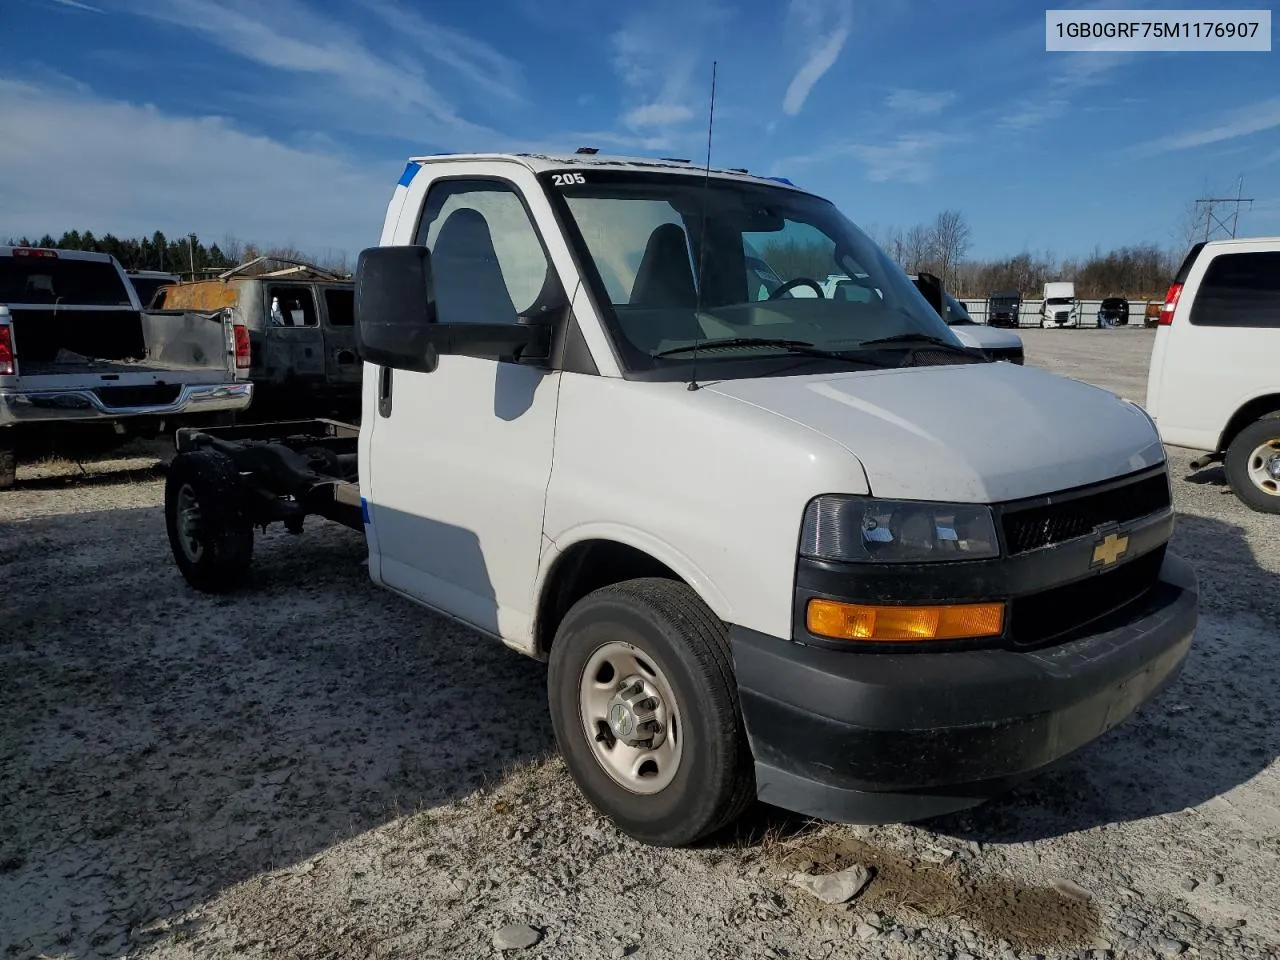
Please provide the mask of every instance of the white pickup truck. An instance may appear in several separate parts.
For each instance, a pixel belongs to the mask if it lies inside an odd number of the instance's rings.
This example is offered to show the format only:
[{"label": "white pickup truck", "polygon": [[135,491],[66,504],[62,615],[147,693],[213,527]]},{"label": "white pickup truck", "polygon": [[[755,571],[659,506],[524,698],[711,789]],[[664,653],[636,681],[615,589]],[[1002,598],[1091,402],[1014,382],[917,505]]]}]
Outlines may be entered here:
[{"label": "white pickup truck", "polygon": [[0,246],[0,490],[13,485],[18,454],[26,450],[103,449],[134,435],[234,414],[250,406],[253,388],[249,381],[249,341],[246,328],[228,312],[144,311],[119,262],[104,253]]},{"label": "white pickup truck", "polygon": [[[755,798],[816,817],[859,822],[909,821],[972,806],[1095,740],[1176,678],[1191,643],[1198,610],[1194,572],[1166,549],[1174,522],[1165,450],[1143,409],[1100,389],[966,350],[904,273],[828,201],[787,184],[736,172],[597,156],[459,155],[411,160],[390,200],[380,244],[359,256],[355,321],[365,375],[360,427],[320,421],[181,431],[166,487],[166,523],[176,565],[196,589],[226,592],[248,578],[255,526],[279,521],[295,532],[314,514],[364,531],[371,580],[546,662],[550,715],[566,765],[585,795],[627,834],[653,844],[687,844],[728,824]],[[866,275],[880,293],[862,302],[825,297],[821,277]],[[750,251],[757,250],[784,282],[762,283]]]}]

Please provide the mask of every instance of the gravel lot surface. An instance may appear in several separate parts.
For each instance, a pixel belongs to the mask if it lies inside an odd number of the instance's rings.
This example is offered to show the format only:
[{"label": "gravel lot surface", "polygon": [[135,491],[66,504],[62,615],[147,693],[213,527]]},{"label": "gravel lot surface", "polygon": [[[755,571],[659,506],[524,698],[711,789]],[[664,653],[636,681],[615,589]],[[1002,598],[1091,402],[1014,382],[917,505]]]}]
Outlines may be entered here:
[{"label": "gravel lot surface", "polygon": [[[554,755],[541,666],[367,584],[362,537],[333,525],[310,524],[301,542],[276,529],[257,540],[255,586],[234,598],[214,599],[188,590],[170,559],[161,516],[162,475],[146,460],[22,469],[18,488],[0,496],[0,896],[0,957],[494,957],[603,958],[927,957],[1280,957],[1280,668],[1274,628],[1280,605],[1277,520],[1248,512],[1225,488],[1220,468],[1191,477],[1185,457],[1174,454],[1179,551],[1196,563],[1203,589],[1202,623],[1184,676],[1166,695],[1067,765],[976,811],[922,825],[875,828],[814,824],[761,808],[736,833],[693,851],[650,850],[620,836],[584,804]],[[1142,330],[1023,331],[1030,362],[1142,399],[1152,334]],[[856,864],[872,868],[873,880],[852,904],[828,905],[791,882],[794,873],[825,874]]]}]

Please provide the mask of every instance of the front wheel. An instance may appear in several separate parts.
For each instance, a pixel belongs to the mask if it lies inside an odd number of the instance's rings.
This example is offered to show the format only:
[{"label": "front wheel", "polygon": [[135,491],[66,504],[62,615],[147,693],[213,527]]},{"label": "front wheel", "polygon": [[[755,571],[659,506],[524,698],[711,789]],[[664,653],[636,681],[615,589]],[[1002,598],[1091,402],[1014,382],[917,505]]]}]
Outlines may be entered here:
[{"label": "front wheel", "polygon": [[646,577],[599,589],[574,605],[558,628],[549,658],[548,697],[555,735],[569,771],[589,802],[631,837],[656,846],[688,846],[732,822],[754,799],[753,767],[741,717],[726,628],[685,583]]},{"label": "front wheel", "polygon": [[1280,413],[1273,413],[1256,421],[1240,431],[1227,448],[1223,461],[1228,483],[1239,499],[1255,511],[1275,514],[1280,512]]},{"label": "front wheel", "polygon": [[244,495],[239,473],[231,458],[220,452],[206,449],[182,453],[175,457],[168,468],[165,495],[166,526],[174,559],[187,582],[196,589],[210,593],[225,593],[240,585],[247,578],[252,560],[253,538],[252,526],[244,507]]}]

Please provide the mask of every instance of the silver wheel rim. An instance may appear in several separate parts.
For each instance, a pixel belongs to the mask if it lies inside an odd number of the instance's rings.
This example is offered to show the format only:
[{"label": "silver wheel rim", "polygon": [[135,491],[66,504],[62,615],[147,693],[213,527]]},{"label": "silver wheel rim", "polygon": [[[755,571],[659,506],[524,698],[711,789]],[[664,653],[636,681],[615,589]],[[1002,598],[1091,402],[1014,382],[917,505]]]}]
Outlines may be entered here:
[{"label": "silver wheel rim", "polygon": [[202,517],[198,499],[190,484],[184,484],[178,492],[176,509],[177,515],[177,527],[179,543],[185,557],[192,563],[198,563],[203,555],[203,544],[201,534],[201,521]]},{"label": "silver wheel rim", "polygon": [[597,762],[610,778],[629,792],[644,795],[656,794],[668,786],[678,770],[682,754],[683,731],[678,704],[669,682],[654,660],[633,644],[611,640],[597,648],[588,659],[579,681],[579,707],[583,732]]},{"label": "silver wheel rim", "polygon": [[1266,441],[1255,448],[1248,459],[1248,470],[1251,481],[1261,491],[1272,496],[1280,496],[1280,437]]}]

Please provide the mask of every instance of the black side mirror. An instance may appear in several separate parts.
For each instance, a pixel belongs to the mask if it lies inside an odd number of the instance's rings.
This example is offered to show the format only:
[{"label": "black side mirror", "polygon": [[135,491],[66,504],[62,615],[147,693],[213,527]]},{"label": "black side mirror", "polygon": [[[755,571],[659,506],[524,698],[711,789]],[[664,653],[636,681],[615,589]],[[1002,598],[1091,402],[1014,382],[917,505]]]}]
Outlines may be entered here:
[{"label": "black side mirror", "polygon": [[393,368],[427,372],[435,369],[438,358],[431,334],[436,318],[429,250],[420,246],[369,248],[360,253],[356,269],[354,306],[357,352],[364,361]]},{"label": "black side mirror", "polygon": [[464,355],[480,358],[535,364],[548,360],[553,332],[551,323],[438,323],[430,254],[425,247],[415,245],[367,248],[359,255],[355,283],[355,320],[357,348],[362,360],[402,370],[432,372],[440,355]]},{"label": "black side mirror", "polygon": [[924,297],[941,317],[945,317],[945,309],[942,280],[934,275],[922,272],[917,274],[915,284]]}]

